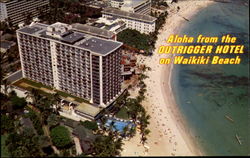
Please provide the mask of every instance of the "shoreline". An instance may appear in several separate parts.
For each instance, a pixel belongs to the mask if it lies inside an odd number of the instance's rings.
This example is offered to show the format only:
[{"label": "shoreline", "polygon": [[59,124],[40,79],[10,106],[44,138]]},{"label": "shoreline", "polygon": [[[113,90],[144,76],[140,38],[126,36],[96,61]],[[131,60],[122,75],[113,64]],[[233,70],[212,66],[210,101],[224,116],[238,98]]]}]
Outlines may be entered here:
[{"label": "shoreline", "polygon": [[173,64],[165,65],[159,65],[159,58],[172,57],[172,55],[166,54],[158,54],[157,52],[160,45],[169,45],[164,41],[172,34],[178,34],[183,28],[187,22],[184,18],[190,19],[198,13],[202,9],[214,3],[211,1],[180,1],[173,6],[175,7],[179,6],[181,9],[177,14],[170,11],[169,15],[162,29],[159,31],[158,38],[155,45],[156,49],[153,56],[149,57],[138,56],[141,58],[142,64],[151,67],[151,71],[146,72],[146,75],[150,77],[145,80],[147,88],[146,100],[142,104],[145,108],[150,116],[151,116],[149,128],[151,132],[148,137],[146,145],[148,152],[145,152],[145,148],[140,143],[140,135],[137,135],[129,141],[125,141],[124,150],[121,156],[195,156],[204,155],[204,151],[199,147],[195,143],[191,136],[193,133],[191,128],[188,128],[188,124],[182,115],[178,106],[176,103],[175,97],[172,90],[171,82],[172,72],[174,71]]}]

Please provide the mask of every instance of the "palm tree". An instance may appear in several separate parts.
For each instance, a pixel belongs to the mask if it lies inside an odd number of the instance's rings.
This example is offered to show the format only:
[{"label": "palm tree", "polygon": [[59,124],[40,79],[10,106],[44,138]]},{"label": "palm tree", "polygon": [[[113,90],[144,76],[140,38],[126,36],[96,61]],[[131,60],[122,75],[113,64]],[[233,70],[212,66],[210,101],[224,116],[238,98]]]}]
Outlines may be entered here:
[{"label": "palm tree", "polygon": [[147,138],[146,136],[150,133],[150,130],[149,129],[145,129],[142,134],[141,141],[144,146],[145,142],[146,144]]},{"label": "palm tree", "polygon": [[57,115],[58,114],[61,108],[60,100],[61,102],[60,95],[57,93],[55,93],[52,97],[52,101],[54,106],[56,107],[54,108],[53,109],[53,113],[54,111]]},{"label": "palm tree", "polygon": [[101,136],[97,137],[93,144],[93,151],[92,155],[96,157],[112,157],[119,156],[122,149],[122,147],[123,143],[121,138],[117,138],[117,139],[112,136],[113,135],[109,135],[107,136]]},{"label": "palm tree", "polygon": [[32,104],[36,105],[39,101],[41,97],[38,90],[33,88],[32,88],[30,92],[26,91],[28,92],[25,92],[26,96],[26,99],[31,99]]},{"label": "palm tree", "polygon": [[125,126],[123,129],[122,136],[125,137],[128,135],[129,130],[128,126]]}]

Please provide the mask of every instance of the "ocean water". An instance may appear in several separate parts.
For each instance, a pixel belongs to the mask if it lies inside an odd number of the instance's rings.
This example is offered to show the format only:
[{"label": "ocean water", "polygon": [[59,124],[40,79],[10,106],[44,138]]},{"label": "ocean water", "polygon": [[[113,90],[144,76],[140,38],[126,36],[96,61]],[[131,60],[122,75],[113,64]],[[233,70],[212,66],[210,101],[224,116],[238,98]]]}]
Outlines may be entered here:
[{"label": "ocean water", "polygon": [[[176,101],[182,114],[187,121],[188,125],[193,131],[192,137],[199,146],[204,150],[206,155],[250,155],[250,116],[249,95],[248,91],[249,85],[249,56],[248,52],[249,42],[249,7],[241,1],[235,0],[234,3],[217,3],[208,7],[203,9],[188,22],[182,29],[181,34],[186,34],[190,36],[195,36],[202,34],[205,36],[220,36],[230,34],[237,37],[237,44],[245,44],[245,53],[241,55],[242,61],[240,65],[175,65],[172,77],[172,86]],[[242,144],[240,145],[236,138],[236,133],[240,138]],[[233,122],[226,118],[226,115],[233,119]],[[228,57],[233,57],[236,55],[227,55]],[[225,58],[226,55],[220,55]]]}]

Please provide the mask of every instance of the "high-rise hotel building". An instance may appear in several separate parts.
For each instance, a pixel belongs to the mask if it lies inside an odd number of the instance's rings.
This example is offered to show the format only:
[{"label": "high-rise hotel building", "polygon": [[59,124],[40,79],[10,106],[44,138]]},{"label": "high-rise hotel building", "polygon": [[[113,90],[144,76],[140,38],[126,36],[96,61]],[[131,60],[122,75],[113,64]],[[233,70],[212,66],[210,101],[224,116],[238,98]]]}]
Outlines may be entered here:
[{"label": "high-rise hotel building", "polygon": [[111,103],[121,92],[122,77],[121,76],[121,49],[122,43],[120,42],[92,36],[73,30],[71,25],[64,24],[59,22],[51,25],[36,23],[31,26],[27,26],[18,30],[17,31],[17,36],[22,68],[23,77],[39,82],[57,89],[90,101],[93,105],[105,107]]},{"label": "high-rise hotel building", "polygon": [[28,15],[31,17],[36,17],[42,12],[48,12],[49,8],[49,0],[0,0],[0,21],[3,21],[9,19],[13,24],[17,24],[22,22],[26,19]]}]

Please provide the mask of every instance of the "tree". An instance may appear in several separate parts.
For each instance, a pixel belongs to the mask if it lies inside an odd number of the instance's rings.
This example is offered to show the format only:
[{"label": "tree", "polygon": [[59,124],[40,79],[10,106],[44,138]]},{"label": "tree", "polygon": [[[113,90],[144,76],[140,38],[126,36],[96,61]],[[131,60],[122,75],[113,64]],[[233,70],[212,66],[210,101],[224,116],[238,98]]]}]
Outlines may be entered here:
[{"label": "tree", "polygon": [[57,114],[59,114],[60,108],[61,110],[60,101],[61,101],[60,97],[58,93],[55,93],[52,97],[52,104],[56,107],[53,108],[53,112]]},{"label": "tree", "polygon": [[27,114],[23,117],[29,117],[33,123],[34,127],[39,135],[43,135],[44,133],[42,128],[42,124],[40,119],[37,113],[30,109],[28,114]]},{"label": "tree", "polygon": [[86,128],[94,131],[96,131],[98,128],[98,126],[96,122],[92,121],[90,121],[86,120],[86,121],[80,123]]},{"label": "tree", "polygon": [[4,94],[8,95],[8,89],[10,88],[9,84],[10,84],[8,80],[6,78],[4,81],[3,79],[4,90]]},{"label": "tree", "polygon": [[30,131],[25,128],[25,131],[19,134],[15,132],[10,134],[6,140],[6,144],[9,152],[11,155],[11,157],[44,157],[45,155],[41,149],[40,145],[37,142],[39,138],[40,137],[34,134],[34,133]]},{"label": "tree", "polygon": [[145,34],[141,34],[139,31],[130,29],[127,29],[121,32],[117,35],[117,40],[123,42],[125,43],[123,44],[125,44],[138,49],[140,50],[144,50],[146,51],[150,49],[149,40],[150,38],[151,37]]},{"label": "tree", "polygon": [[51,114],[48,118],[47,120],[49,128],[52,128],[58,125],[59,124],[59,120],[60,120],[58,116],[55,114]]},{"label": "tree", "polygon": [[115,138],[114,135],[109,135],[107,136],[100,136],[96,138],[93,144],[93,151],[92,155],[96,157],[112,157],[119,156],[121,151],[122,151],[122,144],[123,146],[122,139],[120,138]]},{"label": "tree", "polygon": [[26,102],[25,98],[21,98],[17,96],[13,96],[10,98],[12,105],[13,105],[15,109],[21,109],[25,107],[27,103]]},{"label": "tree", "polygon": [[15,128],[14,125],[14,121],[11,117],[10,119],[10,116],[5,115],[1,115],[1,135],[5,133],[5,132],[9,133],[15,130],[13,129]]},{"label": "tree", "polygon": [[67,148],[71,146],[72,145],[72,141],[70,137],[70,134],[67,128],[63,126],[58,126],[52,129],[50,134],[52,139],[53,144],[57,147],[62,149],[63,148]]},{"label": "tree", "polygon": [[36,105],[41,97],[39,94],[38,90],[34,88],[32,88],[30,92],[25,92],[26,94],[26,99],[31,99],[32,100],[32,104]]}]

